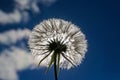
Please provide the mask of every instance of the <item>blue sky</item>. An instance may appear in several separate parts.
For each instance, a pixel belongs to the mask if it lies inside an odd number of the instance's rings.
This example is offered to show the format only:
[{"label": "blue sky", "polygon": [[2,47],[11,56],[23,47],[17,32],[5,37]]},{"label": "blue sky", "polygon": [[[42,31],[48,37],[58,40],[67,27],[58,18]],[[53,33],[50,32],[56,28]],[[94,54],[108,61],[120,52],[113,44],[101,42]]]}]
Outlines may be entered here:
[{"label": "blue sky", "polygon": [[[120,80],[120,41],[120,9],[120,1],[116,0],[63,0],[43,0],[30,2],[30,0],[24,0],[30,4],[22,4],[26,2],[20,3],[23,1],[17,0],[0,0],[0,41],[0,54],[5,54],[5,53],[9,54],[13,53],[14,54],[18,53],[19,55],[18,51],[22,51],[26,54],[27,53],[29,53],[27,42],[28,35],[31,31],[34,26],[42,21],[42,20],[52,18],[59,18],[67,20],[79,26],[86,36],[86,37],[88,41],[88,51],[82,64],[79,66],[69,70],[61,70],[59,76],[59,80]],[[7,74],[3,74],[2,71],[6,71],[7,72],[8,71],[3,69],[8,69],[13,72],[14,76],[12,75],[14,78],[17,74],[18,80],[52,80],[54,79],[53,68],[51,68],[48,74],[45,74],[45,68],[37,69],[30,69],[25,67],[27,66],[18,67],[16,69],[12,68],[12,71],[11,68],[12,62],[9,63],[4,65],[0,64],[0,71],[1,69],[0,75],[6,75],[8,78],[8,80],[12,80],[11,76],[9,76]],[[6,63],[8,59],[4,58],[4,55],[0,55],[1,61],[0,63]],[[26,66],[32,63],[28,62]],[[20,63],[21,66],[24,63]],[[2,68],[6,66],[9,66],[5,68]],[[21,32],[21,34],[19,33],[17,32]],[[14,35],[15,37],[11,36]],[[1,76],[0,77],[1,80],[3,77],[1,79]],[[16,73],[14,72],[17,71]]]}]

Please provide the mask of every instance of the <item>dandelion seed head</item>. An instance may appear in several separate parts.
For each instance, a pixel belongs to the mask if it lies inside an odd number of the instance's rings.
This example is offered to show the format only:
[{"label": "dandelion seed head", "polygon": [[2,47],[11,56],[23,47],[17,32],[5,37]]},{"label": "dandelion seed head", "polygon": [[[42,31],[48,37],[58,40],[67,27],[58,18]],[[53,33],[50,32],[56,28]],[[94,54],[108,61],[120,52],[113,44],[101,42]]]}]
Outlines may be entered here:
[{"label": "dandelion seed head", "polygon": [[52,57],[53,52],[57,54],[60,54],[60,63],[59,61],[60,68],[66,69],[70,69],[71,67],[78,66],[82,61],[84,57],[86,52],[87,52],[87,41],[84,34],[81,31],[79,27],[75,25],[70,22],[60,19],[47,19],[49,20],[44,20],[44,21],[37,25],[36,25],[31,34],[29,40],[29,46],[34,57],[36,63],[39,64],[40,61],[44,58],[46,58],[41,62],[40,66],[43,66],[48,67],[49,64]]}]

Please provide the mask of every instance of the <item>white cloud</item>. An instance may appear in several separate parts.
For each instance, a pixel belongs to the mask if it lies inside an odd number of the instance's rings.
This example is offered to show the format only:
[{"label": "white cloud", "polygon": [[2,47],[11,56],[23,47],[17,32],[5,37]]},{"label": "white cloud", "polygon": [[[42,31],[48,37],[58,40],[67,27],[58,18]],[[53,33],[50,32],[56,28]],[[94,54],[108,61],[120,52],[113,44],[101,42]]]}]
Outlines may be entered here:
[{"label": "white cloud", "polygon": [[[36,68],[36,65],[38,64],[35,63],[33,58],[28,50],[25,49],[27,49],[24,44],[24,43],[23,41],[23,46],[22,46],[23,48],[14,47],[9,45],[10,47],[10,49],[5,49],[1,52],[0,53],[0,80],[19,80],[18,76],[17,71],[23,70],[27,68],[32,69]],[[19,29],[17,30],[11,30],[1,33],[0,34],[0,43],[6,44],[15,43],[20,40],[21,40],[25,38],[27,39],[30,36],[28,35],[32,32],[28,29]]]},{"label": "white cloud", "polygon": [[23,11],[26,10],[30,10],[37,13],[38,12],[40,11],[39,6],[38,8],[37,2],[38,4],[40,0],[15,0],[16,4],[16,8],[17,8]]},{"label": "white cloud", "polygon": [[29,15],[29,11],[30,11],[37,14],[38,13],[40,12],[40,9],[38,5],[36,4],[41,3],[43,3],[45,5],[50,5],[56,1],[57,0],[14,0],[15,4],[14,2],[15,6],[13,12],[9,13],[5,12],[0,9],[0,24],[8,24],[15,23],[24,22],[28,21],[28,20],[30,16]]},{"label": "white cloud", "polygon": [[0,24],[12,23],[16,23],[20,22],[22,17],[19,11],[17,10],[15,10],[11,13],[6,13],[1,10],[0,11]]},{"label": "white cloud", "polygon": [[29,29],[25,29],[21,30],[23,29],[19,29],[17,30],[11,30],[1,33],[0,34],[0,43],[4,44],[8,44],[15,43],[19,40],[21,40],[25,38],[28,38],[31,32]]},{"label": "white cloud", "polygon": [[31,67],[29,66],[33,64],[33,60],[31,56],[28,51],[24,50],[26,49],[22,49],[15,47],[11,47],[11,50],[3,50],[5,51],[1,52],[0,59],[0,79],[7,80],[18,80],[18,76],[16,72],[20,70],[21,70]]}]

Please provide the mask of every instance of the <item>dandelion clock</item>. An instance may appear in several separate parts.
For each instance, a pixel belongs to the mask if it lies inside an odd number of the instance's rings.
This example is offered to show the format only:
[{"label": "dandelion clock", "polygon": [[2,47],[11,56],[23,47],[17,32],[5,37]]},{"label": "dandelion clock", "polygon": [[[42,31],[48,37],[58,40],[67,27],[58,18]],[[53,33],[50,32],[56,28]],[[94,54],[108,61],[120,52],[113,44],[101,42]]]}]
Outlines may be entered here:
[{"label": "dandelion clock", "polygon": [[58,77],[58,73],[60,69],[60,68],[65,69],[69,69],[73,67],[78,66],[82,61],[85,56],[85,54],[87,50],[87,41],[84,34],[81,31],[79,27],[75,25],[70,22],[60,19],[49,19],[41,22],[40,24],[36,25],[31,34],[29,40],[29,45],[31,52],[34,57],[35,62],[37,63],[39,67],[47,67],[47,72],[53,64],[54,68],[55,78],[55,80],[58,80],[57,75]]}]

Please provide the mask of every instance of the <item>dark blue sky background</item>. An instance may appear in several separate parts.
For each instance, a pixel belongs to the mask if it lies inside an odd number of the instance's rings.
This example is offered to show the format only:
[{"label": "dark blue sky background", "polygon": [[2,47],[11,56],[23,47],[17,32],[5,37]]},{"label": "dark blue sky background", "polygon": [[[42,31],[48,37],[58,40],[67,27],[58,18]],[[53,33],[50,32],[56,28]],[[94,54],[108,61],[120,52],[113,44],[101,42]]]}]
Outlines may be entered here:
[{"label": "dark blue sky background", "polygon": [[[14,24],[4,25],[0,25],[0,32],[3,32],[10,29],[17,29],[18,27],[22,29],[27,28],[31,29],[42,20],[50,18],[61,18],[70,21],[79,26],[86,36],[86,37],[88,41],[88,52],[86,53],[86,57],[81,65],[77,67],[73,68],[69,70],[61,70],[59,76],[59,80],[120,80],[120,1],[118,0],[57,0],[54,4],[48,7],[39,4],[40,10],[41,8],[41,13],[37,15],[35,15],[31,13],[31,19],[30,21],[26,23]],[[51,68],[48,74],[44,74],[45,70],[43,67],[43,69],[33,70],[29,70],[20,71],[18,72],[20,80],[53,80],[54,78],[53,72],[53,68]],[[1,0],[0,3],[0,8],[4,10],[9,12],[9,8],[11,11],[13,7],[12,3],[12,0]],[[9,5],[8,2],[12,4]]]}]

